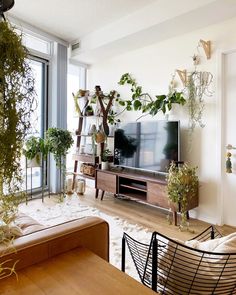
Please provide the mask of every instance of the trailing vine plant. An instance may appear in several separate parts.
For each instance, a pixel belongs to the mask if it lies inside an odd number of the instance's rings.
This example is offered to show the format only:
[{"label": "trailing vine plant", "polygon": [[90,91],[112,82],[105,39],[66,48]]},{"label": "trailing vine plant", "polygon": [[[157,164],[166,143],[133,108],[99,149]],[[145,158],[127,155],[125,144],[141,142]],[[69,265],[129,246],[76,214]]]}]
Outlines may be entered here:
[{"label": "trailing vine plant", "polygon": [[142,86],[138,85],[135,79],[128,72],[122,75],[118,84],[123,85],[127,84],[131,85],[131,89],[132,95],[131,99],[124,101],[120,100],[119,103],[121,106],[125,106],[126,110],[131,111],[129,110],[141,111],[145,114],[149,114],[155,116],[158,112],[162,112],[164,115],[167,111],[172,109],[172,105],[175,103],[182,105],[186,104],[186,100],[184,97],[182,92],[178,92],[172,87],[169,88],[169,94],[156,95],[154,99],[147,93],[142,91]]},{"label": "trailing vine plant", "polygon": [[[0,209],[0,219],[4,221],[7,225],[13,220],[17,211],[17,207],[19,202],[24,195],[21,191],[22,177],[20,162],[22,146],[25,138],[31,127],[30,118],[35,106],[35,99],[34,77],[30,66],[27,60],[28,54],[27,48],[23,46],[21,36],[16,33],[13,28],[8,22],[0,20]],[[4,270],[4,264],[0,264],[0,278],[5,277]]]},{"label": "trailing vine plant", "polygon": [[[0,195],[2,206],[12,207],[16,206],[15,199],[16,192],[19,192],[21,188],[22,177],[20,163],[22,145],[25,138],[30,129],[30,117],[33,111],[35,93],[34,84],[34,77],[30,66],[27,60],[28,52],[26,48],[22,45],[21,36],[17,35],[9,23],[1,21],[0,24],[0,108],[0,168]],[[6,213],[4,216],[4,221],[12,218]]]}]

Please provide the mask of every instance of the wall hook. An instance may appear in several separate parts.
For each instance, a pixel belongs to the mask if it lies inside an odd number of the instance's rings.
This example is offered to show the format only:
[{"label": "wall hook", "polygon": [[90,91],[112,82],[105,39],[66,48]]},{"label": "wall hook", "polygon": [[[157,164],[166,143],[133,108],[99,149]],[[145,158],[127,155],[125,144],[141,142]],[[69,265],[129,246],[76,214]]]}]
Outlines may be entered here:
[{"label": "wall hook", "polygon": [[186,69],[184,70],[179,70],[177,69],[176,71],[178,74],[184,86],[186,86],[187,82],[187,70]]},{"label": "wall hook", "polygon": [[207,40],[209,41],[205,41],[201,39],[200,41],[199,41],[204,50],[208,60],[209,59],[211,58],[211,41]]}]

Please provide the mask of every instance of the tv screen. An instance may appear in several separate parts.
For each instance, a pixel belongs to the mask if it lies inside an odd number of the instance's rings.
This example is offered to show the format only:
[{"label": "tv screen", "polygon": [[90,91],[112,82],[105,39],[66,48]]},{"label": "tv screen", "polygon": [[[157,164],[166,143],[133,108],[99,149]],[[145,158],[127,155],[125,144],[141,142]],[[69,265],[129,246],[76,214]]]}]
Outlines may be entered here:
[{"label": "tv screen", "polygon": [[179,121],[168,121],[161,120],[157,121],[128,123],[123,125],[115,131],[114,146],[114,164],[116,165],[136,168],[160,172],[167,172],[171,161],[180,161],[180,141],[179,130],[180,126]]}]

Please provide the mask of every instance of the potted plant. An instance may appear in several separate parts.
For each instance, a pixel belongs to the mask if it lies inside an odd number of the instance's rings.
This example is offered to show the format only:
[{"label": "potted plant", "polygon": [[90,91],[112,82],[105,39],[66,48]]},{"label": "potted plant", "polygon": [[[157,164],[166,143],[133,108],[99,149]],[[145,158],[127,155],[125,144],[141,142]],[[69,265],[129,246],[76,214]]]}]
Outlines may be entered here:
[{"label": "potted plant", "polygon": [[85,110],[85,116],[90,116],[94,115],[93,109],[91,105],[88,105]]},{"label": "potted plant", "polygon": [[170,201],[170,206],[177,206],[178,210],[176,211],[180,211],[182,216],[181,223],[182,227],[186,226],[188,204],[191,200],[193,198],[197,195],[198,191],[198,185],[199,181],[196,173],[197,167],[191,167],[186,163],[178,167],[173,161],[170,166],[169,171],[167,178],[167,187],[168,197]]},{"label": "potted plant", "polygon": [[111,155],[111,151],[108,149],[104,149],[101,155],[101,169],[103,170],[107,170],[109,167],[109,158]]},{"label": "potted plant", "polygon": [[27,159],[27,167],[37,167],[41,166],[42,156],[44,156],[44,158],[47,154],[47,149],[42,138],[32,136],[25,142],[25,146],[23,150],[23,153]]},{"label": "potted plant", "polygon": [[53,128],[49,128],[46,132],[46,143],[48,150],[48,151],[52,153],[56,162],[56,166],[60,171],[60,187],[63,191],[64,193],[65,173],[66,175],[65,166],[65,161],[66,155],[69,149],[72,145],[74,141],[71,134],[68,130],[66,130],[59,128],[51,127]]},{"label": "potted plant", "polygon": [[48,151],[52,153],[56,162],[57,168],[61,168],[62,162],[66,156],[67,153],[69,149],[72,145],[74,141],[71,134],[68,130],[66,130],[59,128],[51,127],[53,128],[49,128],[46,132],[46,144],[48,148]]}]

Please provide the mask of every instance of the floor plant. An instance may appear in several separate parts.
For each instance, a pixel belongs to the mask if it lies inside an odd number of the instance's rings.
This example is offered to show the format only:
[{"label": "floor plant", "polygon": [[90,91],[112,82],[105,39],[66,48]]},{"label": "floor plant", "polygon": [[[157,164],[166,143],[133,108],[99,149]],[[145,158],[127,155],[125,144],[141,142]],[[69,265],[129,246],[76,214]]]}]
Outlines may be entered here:
[{"label": "floor plant", "polygon": [[[45,143],[47,147],[49,152],[52,153],[54,158],[56,162],[56,167],[59,169],[60,173],[60,187],[63,191],[64,193],[64,188],[65,172],[66,174],[65,167],[65,161],[66,155],[69,149],[73,144],[73,139],[71,133],[67,130],[62,129],[60,128],[52,127],[47,130],[46,134]],[[60,199],[62,196],[62,194],[60,194]]]},{"label": "floor plant", "polygon": [[187,219],[187,210],[188,204],[191,200],[198,192],[198,177],[196,173],[197,167],[191,167],[186,163],[178,167],[174,162],[172,162],[169,169],[167,177],[167,189],[168,197],[170,201],[170,206],[177,206],[179,210],[176,210],[181,212],[181,220],[180,229],[188,228]]}]

